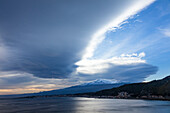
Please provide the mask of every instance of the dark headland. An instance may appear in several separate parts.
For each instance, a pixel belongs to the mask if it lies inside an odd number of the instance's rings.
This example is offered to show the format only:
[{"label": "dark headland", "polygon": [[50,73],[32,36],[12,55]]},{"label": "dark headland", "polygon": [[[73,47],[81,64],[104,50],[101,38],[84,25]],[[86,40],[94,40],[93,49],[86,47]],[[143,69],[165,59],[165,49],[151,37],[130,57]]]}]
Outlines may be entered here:
[{"label": "dark headland", "polygon": [[94,97],[103,98],[111,98],[128,99],[143,99],[160,100],[170,100],[170,76],[168,76],[160,80],[155,80],[150,82],[144,83],[138,83],[128,84],[115,88],[109,89],[98,91],[94,93],[90,93],[76,94],[76,96]]}]

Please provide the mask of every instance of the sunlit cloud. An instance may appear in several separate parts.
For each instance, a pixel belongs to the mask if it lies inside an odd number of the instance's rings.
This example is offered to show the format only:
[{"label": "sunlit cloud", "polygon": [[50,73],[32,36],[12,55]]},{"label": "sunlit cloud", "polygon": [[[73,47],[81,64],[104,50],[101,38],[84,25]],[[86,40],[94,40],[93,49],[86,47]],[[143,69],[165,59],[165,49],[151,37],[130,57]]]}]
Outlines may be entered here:
[{"label": "sunlit cloud", "polygon": [[108,68],[110,68],[111,64],[120,65],[126,65],[136,63],[146,63],[146,61],[141,59],[141,58],[145,56],[145,53],[141,53],[138,55],[135,53],[134,53],[130,55],[125,55],[123,54],[119,57],[112,56],[112,57],[108,59],[102,58],[104,59],[97,59],[93,58],[94,53],[97,48],[97,47],[105,38],[105,33],[112,30],[120,29],[122,24],[128,23],[126,20],[136,14],[149,5],[154,2],[154,0],[150,0],[148,1],[140,1],[128,8],[127,10],[108,24],[102,28],[97,31],[92,37],[85,51],[81,60],[75,63],[78,66],[76,70],[76,73],[93,74],[102,73],[106,71],[107,71]]},{"label": "sunlit cloud", "polygon": [[[98,79],[103,79],[119,81],[141,82],[151,75],[156,74],[159,68],[153,65],[158,65],[152,59],[153,55],[161,54],[157,51],[170,51],[164,48],[169,48],[168,38],[162,38],[162,36],[166,37],[170,37],[170,32],[168,27],[159,26],[155,23],[160,22],[165,22],[158,18],[154,18],[155,14],[158,15],[156,4],[150,5],[157,0],[122,0],[104,1],[99,2],[95,0],[93,2],[86,0],[83,5],[81,1],[76,1],[75,4],[69,4],[66,6],[64,2],[52,1],[48,2],[48,4],[54,4],[49,8],[45,1],[44,4],[25,5],[27,6],[23,8],[16,6],[11,6],[16,8],[15,9],[7,8],[0,7],[3,11],[2,17],[0,20],[1,25],[0,32],[2,35],[0,38],[0,94],[29,93],[63,88],[84,83]],[[38,9],[35,13],[30,10],[32,8]],[[142,10],[151,5],[143,14]],[[158,31],[154,32],[155,28],[163,28]],[[9,6],[7,3],[1,5],[5,7]],[[47,10],[43,13],[41,11],[45,9]],[[6,12],[8,12],[8,19],[6,16]],[[168,18],[165,23],[169,23]],[[166,44],[162,41],[166,40]],[[64,6],[66,9],[62,10]],[[24,3],[20,2],[19,5]],[[160,44],[163,46],[155,45]],[[159,49],[161,46],[163,49]]]},{"label": "sunlit cloud", "polygon": [[109,59],[90,59],[82,60],[76,63],[76,64],[78,67],[76,71],[77,73],[90,74],[97,74],[106,72],[108,68],[109,68],[113,65],[127,65],[139,63],[146,63],[146,61],[142,59],[145,55],[145,53],[143,52],[139,54],[135,53],[131,54],[123,54],[119,57],[113,57]]},{"label": "sunlit cloud", "polygon": [[5,94],[14,94],[29,93],[33,93],[43,91],[47,91],[51,90],[58,89],[70,86],[70,83],[68,83],[68,80],[64,80],[53,78],[55,79],[48,79],[36,77],[31,74],[27,73],[11,72],[1,72],[0,75],[0,95]]},{"label": "sunlit cloud", "polygon": [[[138,1],[132,0],[107,0],[109,1],[101,0],[99,3],[98,0],[93,0],[93,3],[89,0],[83,1],[73,1],[72,5],[66,2],[54,1],[45,1],[41,4],[30,1],[19,1],[15,2],[10,6],[8,0],[0,4],[0,9],[3,10],[0,21],[1,25],[1,29],[0,34],[2,34],[0,41],[3,40],[3,44],[8,50],[5,49],[4,46],[0,50],[3,55],[0,56],[1,57],[7,53],[11,53],[6,61],[4,60],[0,62],[0,71],[17,71],[24,72],[32,74],[37,77],[44,78],[55,78],[64,79],[69,77],[76,69],[75,62],[79,61],[81,57],[86,58],[92,57],[96,48],[103,40],[107,31],[112,31],[118,28],[121,28],[121,25],[127,23],[126,19],[130,17],[134,14],[141,10],[145,6],[149,5],[153,0]],[[38,9],[34,12],[31,12],[33,8]],[[42,11],[46,11],[43,14]],[[8,17],[6,15],[8,11]],[[5,55],[3,58],[7,58]],[[24,7],[19,7],[22,5]],[[50,5],[51,7],[47,6]]]}]

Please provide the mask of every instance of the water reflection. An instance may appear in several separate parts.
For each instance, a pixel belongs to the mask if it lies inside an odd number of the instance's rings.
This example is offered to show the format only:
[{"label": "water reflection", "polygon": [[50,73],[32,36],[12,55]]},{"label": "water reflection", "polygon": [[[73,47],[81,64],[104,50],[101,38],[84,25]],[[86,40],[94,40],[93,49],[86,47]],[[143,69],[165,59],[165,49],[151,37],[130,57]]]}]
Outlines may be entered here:
[{"label": "water reflection", "polygon": [[115,99],[101,99],[87,98],[83,98],[73,97],[75,98],[67,97],[57,98],[52,97],[50,98],[43,98],[23,99],[1,99],[0,102],[0,113],[12,113],[10,112],[19,113],[59,113],[57,112],[64,113],[169,113],[170,111],[170,102],[168,101],[155,101],[135,100]]}]

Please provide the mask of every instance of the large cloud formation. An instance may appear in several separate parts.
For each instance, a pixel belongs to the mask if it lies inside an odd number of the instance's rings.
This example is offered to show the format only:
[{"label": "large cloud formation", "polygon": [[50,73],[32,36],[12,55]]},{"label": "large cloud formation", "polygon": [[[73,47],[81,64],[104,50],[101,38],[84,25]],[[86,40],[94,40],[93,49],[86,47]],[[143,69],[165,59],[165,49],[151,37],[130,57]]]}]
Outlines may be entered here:
[{"label": "large cloud formation", "polygon": [[[76,65],[76,62],[83,61],[85,60],[81,58],[91,57],[98,43],[105,39],[97,36],[103,35],[111,27],[117,27],[125,20],[134,14],[141,10],[154,1],[154,0],[145,1],[141,0],[73,0],[52,0],[48,1],[44,0],[39,1],[29,0],[30,1],[18,0],[12,1],[0,0],[0,16],[1,14],[0,23],[0,71],[5,72],[11,72],[28,73],[40,78],[56,78],[61,79],[68,78],[71,73],[76,72],[80,65]],[[133,77],[142,75],[142,78],[146,77],[151,74],[154,74],[157,70],[157,68],[142,62],[138,62],[141,64],[135,65],[117,66],[113,65],[105,69],[105,73],[101,72],[102,76],[108,78],[107,76],[114,76],[117,78],[134,75]],[[118,70],[120,72],[123,70],[129,70],[121,73],[115,72]],[[98,28],[104,28],[100,30],[102,32],[98,32]],[[135,71],[131,72],[132,68],[136,68]],[[97,35],[95,37],[91,37],[96,33],[97,31]],[[143,72],[147,67],[148,71]],[[116,21],[112,20],[116,19]],[[111,24],[107,23],[111,22]],[[139,70],[137,67],[139,66]],[[139,74],[139,72],[143,74]],[[6,81],[5,79],[2,80]]]},{"label": "large cloud formation", "polygon": [[145,60],[141,59],[144,57],[145,57],[145,53],[136,54],[134,53],[132,54],[123,54],[119,57],[113,57],[109,59],[100,59],[96,60],[96,59],[87,60],[83,60],[76,63],[77,66],[78,64],[78,67],[76,71],[80,77],[80,79],[87,80],[93,80],[97,78],[110,79],[114,79],[118,81],[131,82],[137,82],[144,81],[147,76],[154,74],[158,71],[158,67],[147,64]]},{"label": "large cloud formation", "polygon": [[136,0],[118,0],[84,0],[86,1],[74,0],[70,1],[66,0],[54,0],[48,1],[44,0],[38,1],[31,0],[27,1],[20,0],[12,1],[0,0],[0,16],[1,14],[0,23],[0,55],[1,53],[0,62],[0,71],[14,71],[25,72],[30,73],[36,76],[44,78],[65,78],[77,68],[74,65],[75,62],[81,59],[81,54],[84,49],[87,45],[91,37],[96,30],[100,28],[126,10],[127,8],[136,3]]}]

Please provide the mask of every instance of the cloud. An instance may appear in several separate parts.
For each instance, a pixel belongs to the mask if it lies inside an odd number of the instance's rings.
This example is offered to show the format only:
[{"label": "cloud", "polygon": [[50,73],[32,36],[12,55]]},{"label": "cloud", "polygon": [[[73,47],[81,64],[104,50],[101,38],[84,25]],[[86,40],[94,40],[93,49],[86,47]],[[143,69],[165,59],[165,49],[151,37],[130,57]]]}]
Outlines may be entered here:
[{"label": "cloud", "polygon": [[[130,7],[125,11],[107,24],[100,29],[92,35],[92,37],[84,52],[81,60],[74,64],[78,66],[76,69],[75,73],[78,75],[82,76],[82,79],[93,80],[91,79],[102,78],[107,78],[112,79],[129,81],[133,80],[140,81],[144,80],[144,78],[150,76],[148,75],[154,74],[158,71],[157,67],[150,65],[144,60],[141,59],[146,56],[144,52],[143,52],[139,54],[135,53],[129,54],[121,54],[123,55],[117,57],[107,53],[102,56],[99,58],[94,57],[94,55],[100,43],[101,43],[105,40],[106,36],[105,36],[107,32],[111,31],[110,30],[114,31],[117,29],[121,29],[123,24],[128,23],[127,19],[133,16],[149,5],[155,1],[153,0],[149,0],[151,1],[139,1],[135,4]],[[117,47],[112,49],[111,51],[117,50],[120,51],[120,47],[125,43],[127,43],[128,39],[127,37],[122,44],[122,42],[117,44]],[[141,74],[137,73],[137,71],[141,71]],[[126,71],[124,70],[129,70],[126,75]],[[130,75],[130,74],[134,74],[135,75]],[[136,67],[136,68],[133,67],[137,66]]]},{"label": "cloud", "polygon": [[114,57],[107,59],[90,59],[82,60],[76,63],[76,64],[78,67],[76,70],[77,73],[90,74],[98,74],[108,71],[107,69],[111,67],[113,65],[128,65],[140,63],[146,63],[146,61],[141,59],[141,58],[145,56],[145,53],[143,52],[138,55],[137,53],[129,54],[123,54],[119,57]]},{"label": "cloud", "polygon": [[[120,29],[121,29],[123,24],[128,23],[127,19],[131,17],[155,1],[153,0],[99,0],[87,0],[83,1],[75,0],[70,1],[66,0],[58,1],[51,1],[41,0],[41,2],[32,0],[27,1],[17,0],[9,2],[7,1],[0,1],[0,45],[0,90],[1,94],[25,93],[36,92],[61,88],[73,85],[79,84],[82,82],[99,78],[108,79],[113,79],[121,81],[141,81],[146,77],[157,72],[158,68],[148,64],[143,58],[146,54],[143,52],[138,54],[131,52],[133,54],[123,54],[119,56],[112,56],[108,58],[94,59],[94,53],[99,45],[105,38],[106,33]],[[115,47],[115,50],[119,51],[120,47],[127,42],[126,41],[120,45],[118,44],[117,50]]]},{"label": "cloud", "polygon": [[12,94],[31,93],[43,91],[45,91],[57,89],[67,87],[71,85],[71,83],[66,80],[62,79],[49,79],[36,77],[31,74],[26,73],[10,72],[12,73],[6,72],[1,72],[0,75],[0,94]]},{"label": "cloud", "polygon": [[[4,12],[0,12],[1,16],[0,21],[1,26],[0,27],[1,39],[4,46],[1,49],[2,57],[8,59],[0,61],[0,71],[15,71],[28,73],[32,74],[37,77],[46,78],[61,78],[59,79],[67,78],[76,69],[75,62],[80,61],[83,53],[83,56],[90,56],[85,54],[92,54],[96,46],[102,41],[104,37],[100,38],[107,30],[114,27],[117,28],[121,23],[132,15],[136,13],[147,6],[155,0],[138,1],[134,0],[121,0],[117,1],[107,0],[108,1],[88,0],[84,1],[74,0],[69,2],[64,0],[62,1],[46,1],[42,0],[40,4],[37,0],[36,2],[32,0],[28,1],[16,1],[11,1],[9,6],[9,2],[5,1],[2,3],[0,3],[0,9]],[[86,47],[90,48],[84,55],[83,51]],[[2,50],[11,54],[3,55],[5,54]],[[97,31],[98,28],[102,28],[101,30]],[[6,51],[4,47],[8,48]],[[88,41],[92,38],[92,41]],[[112,22],[108,24],[108,22]]]},{"label": "cloud", "polygon": [[145,60],[141,59],[145,56],[145,53],[143,52],[138,54],[137,53],[129,54],[123,54],[119,57],[113,57],[109,59],[102,59],[86,60],[75,63],[79,66],[77,67],[76,73],[81,76],[80,79],[85,80],[91,80],[100,78],[107,79],[114,79],[118,81],[135,82],[142,81],[147,77],[150,75],[154,74],[158,71],[158,67],[147,64]]},{"label": "cloud", "polygon": [[166,28],[167,29],[160,29],[161,32],[164,36],[169,37],[170,37],[170,29]]},{"label": "cloud", "polygon": [[158,68],[157,66],[153,66],[149,64],[143,63],[136,63],[138,64],[122,65],[111,65],[113,66],[109,68],[107,72],[103,74],[103,77],[113,78],[120,81],[133,82],[138,82],[146,80],[144,79],[146,78],[153,74],[156,74],[157,70],[158,72]]},{"label": "cloud", "polygon": [[139,1],[135,4],[134,4],[130,7],[125,10],[127,11],[125,11],[117,17],[111,21],[111,22],[104,26],[100,29],[93,35],[91,40],[87,47],[83,56],[82,59],[86,59],[92,57],[94,52],[97,47],[105,38],[105,33],[111,30],[116,30],[114,29],[122,28],[120,26],[125,23],[126,23],[128,22],[124,20],[126,20],[132,16],[136,14],[143,9],[155,1],[156,0],[149,0],[147,1]]},{"label": "cloud", "polygon": [[76,78],[82,81],[89,81],[97,79],[112,79],[123,82],[129,82],[133,83],[140,82],[145,80],[145,78],[149,77],[149,76],[157,73],[158,69],[158,68],[159,67],[155,66],[145,63],[136,63],[127,65],[123,64],[125,65],[120,65],[114,64],[110,65],[105,71],[100,72],[100,74],[94,73],[79,73],[79,77]]}]

